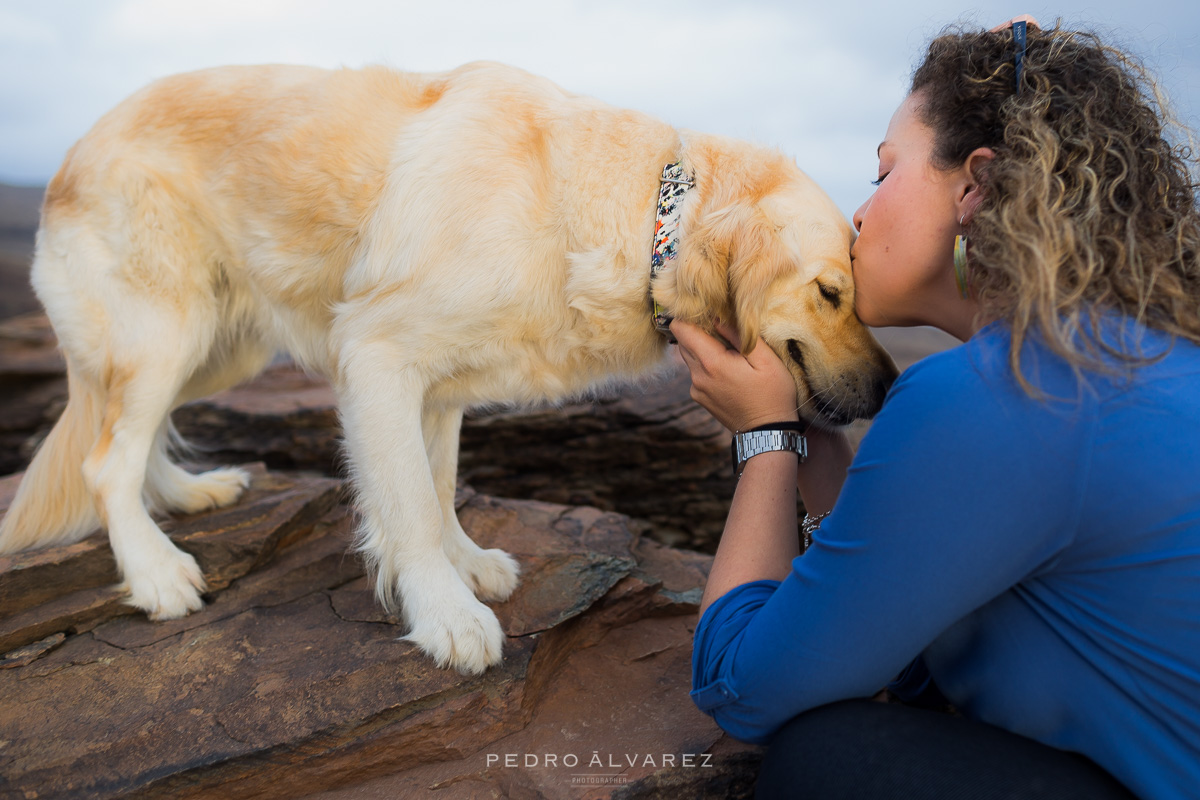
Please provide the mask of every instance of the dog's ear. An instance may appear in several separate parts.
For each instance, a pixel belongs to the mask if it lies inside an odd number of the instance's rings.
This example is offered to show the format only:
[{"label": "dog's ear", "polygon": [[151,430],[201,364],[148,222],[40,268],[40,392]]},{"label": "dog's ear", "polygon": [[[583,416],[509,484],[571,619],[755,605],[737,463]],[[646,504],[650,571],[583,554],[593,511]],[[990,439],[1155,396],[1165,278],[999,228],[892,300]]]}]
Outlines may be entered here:
[{"label": "dog's ear", "polygon": [[676,276],[674,311],[680,318],[707,322],[716,316],[735,322],[742,337],[744,355],[748,354],[757,342],[770,286],[791,267],[791,259],[775,228],[756,204],[740,201],[704,215],[691,230],[686,231],[681,241],[681,257]]}]

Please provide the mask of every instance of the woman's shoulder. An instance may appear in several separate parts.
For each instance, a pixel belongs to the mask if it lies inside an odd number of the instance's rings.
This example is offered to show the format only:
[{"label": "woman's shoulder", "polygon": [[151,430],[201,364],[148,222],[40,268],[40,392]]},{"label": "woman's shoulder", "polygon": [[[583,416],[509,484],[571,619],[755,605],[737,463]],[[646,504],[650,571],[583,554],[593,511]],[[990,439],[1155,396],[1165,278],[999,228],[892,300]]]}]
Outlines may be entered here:
[{"label": "woman's shoulder", "polygon": [[906,368],[901,375],[933,376],[965,370],[1002,369],[1007,362],[1007,353],[1011,343],[1011,330],[1002,322],[993,322],[982,327],[968,340],[951,347],[934,352],[919,359]]},{"label": "woman's shoulder", "polygon": [[1008,332],[1000,327],[987,326],[966,342],[924,357],[906,368],[892,386],[876,423],[895,419],[907,425],[926,415],[932,420],[951,418],[959,419],[964,409],[972,409],[968,417],[973,420],[989,418],[1010,404],[1006,398],[1011,395],[1018,384],[1010,379],[1012,372],[1008,365]]},{"label": "woman's shoulder", "polygon": [[1019,366],[1024,381],[1018,380],[1012,356],[1013,337],[1011,328],[1002,320],[988,324],[963,344],[926,357],[909,367],[897,382],[930,384],[955,393],[974,389],[1005,393],[1012,392],[1034,398],[1078,399],[1084,394],[1099,398],[1128,392],[1170,378],[1200,378],[1200,345],[1132,320],[1114,315],[1101,319],[1095,350],[1104,368],[1076,368],[1067,358],[1051,349],[1035,331],[1021,343]]},{"label": "woman's shoulder", "polygon": [[957,391],[969,389],[972,385],[1011,371],[1008,365],[1008,354],[1012,333],[1000,323],[993,323],[982,328],[968,341],[926,356],[916,361],[904,370],[896,382],[896,388],[901,391],[911,386]]}]

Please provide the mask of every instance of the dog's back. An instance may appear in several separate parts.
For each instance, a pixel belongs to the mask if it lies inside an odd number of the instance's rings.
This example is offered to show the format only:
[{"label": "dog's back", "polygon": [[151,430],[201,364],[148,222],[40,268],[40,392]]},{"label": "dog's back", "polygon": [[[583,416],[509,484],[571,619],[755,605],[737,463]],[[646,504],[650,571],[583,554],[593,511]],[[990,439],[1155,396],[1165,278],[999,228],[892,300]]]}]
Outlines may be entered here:
[{"label": "dog's back", "polygon": [[[251,273],[260,296],[327,322],[330,303],[340,301],[342,280],[361,241],[361,233],[386,181],[398,121],[437,99],[437,82],[381,69],[333,72],[301,67],[267,66],[216,69],[166,78],[137,93],[104,117],[73,149],[48,187],[32,281],[68,351],[82,357],[108,321],[82,312],[70,297],[108,291],[124,283],[126,292],[151,293],[175,305],[193,305],[201,298],[225,305],[222,311],[242,324],[263,325],[271,321],[240,305],[236,292],[246,288]],[[78,319],[88,334],[73,338],[69,321]],[[83,250],[97,251],[94,257],[59,257]],[[276,320],[279,334],[298,318]],[[290,333],[303,335],[303,324]]]},{"label": "dog's back", "polygon": [[[506,66],[479,62],[448,73],[412,74],[377,68],[332,71],[285,66],[219,68],[164,79],[136,94],[105,116],[75,148],[48,187],[34,285],[69,349],[84,355],[99,326],[67,298],[95,280],[109,287],[122,282],[179,305],[213,297],[226,320],[241,328],[255,328],[313,369],[330,367],[325,338],[337,305],[350,297],[419,279],[425,306],[462,305],[467,286],[490,295],[489,306],[507,318],[530,307],[558,308],[568,270],[562,255],[625,247],[632,231],[644,251],[646,217],[656,186],[635,166],[660,162],[679,145],[674,130],[647,117],[564,92],[545,80]],[[103,238],[107,258],[57,259],[53,253],[78,252],[97,237]],[[630,290],[640,299],[645,278],[640,263],[629,270]],[[68,321],[78,319],[88,335],[72,338]]]}]

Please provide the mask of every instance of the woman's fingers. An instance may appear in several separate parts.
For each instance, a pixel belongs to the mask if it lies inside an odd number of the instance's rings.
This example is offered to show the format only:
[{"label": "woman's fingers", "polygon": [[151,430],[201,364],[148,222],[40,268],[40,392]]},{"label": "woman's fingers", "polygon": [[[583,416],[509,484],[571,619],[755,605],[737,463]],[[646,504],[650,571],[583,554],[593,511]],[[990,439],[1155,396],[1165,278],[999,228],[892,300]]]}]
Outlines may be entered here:
[{"label": "woman's fingers", "polygon": [[669,326],[677,341],[682,355],[690,368],[698,366],[706,371],[720,358],[728,356],[730,352],[721,342],[696,325],[675,319]]},{"label": "woman's fingers", "polygon": [[1038,29],[1040,29],[1040,25],[1033,16],[1026,14],[1022,14],[1006,22],[996,26],[989,31],[992,32],[999,32],[1010,27],[1013,23],[1021,21],[1026,22],[1028,26]]},{"label": "woman's fingers", "polygon": [[675,336],[685,362],[694,374],[699,367],[706,375],[717,373],[740,373],[748,368],[757,371],[768,370],[786,373],[786,368],[771,348],[760,337],[756,346],[749,356],[743,356],[740,351],[740,334],[736,328],[719,320],[715,325],[717,332],[733,345],[732,349],[696,325],[676,320],[671,323],[671,331]]},{"label": "woman's fingers", "polygon": [[[761,339],[749,359],[697,326],[676,320],[670,327],[692,379],[691,396],[730,430],[746,430],[763,423],[795,418],[796,387],[786,367]],[[718,324],[717,331],[732,341],[739,339],[737,330],[732,326]]]}]

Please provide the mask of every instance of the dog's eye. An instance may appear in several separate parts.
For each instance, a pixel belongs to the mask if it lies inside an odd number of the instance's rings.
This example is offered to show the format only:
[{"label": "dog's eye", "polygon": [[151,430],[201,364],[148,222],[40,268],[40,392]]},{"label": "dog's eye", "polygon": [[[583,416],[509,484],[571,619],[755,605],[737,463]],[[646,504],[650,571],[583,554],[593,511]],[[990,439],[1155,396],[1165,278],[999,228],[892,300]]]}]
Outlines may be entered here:
[{"label": "dog's eye", "polygon": [[818,283],[817,285],[820,293],[824,298],[830,302],[832,306],[836,309],[840,306],[840,292],[836,289]]}]

